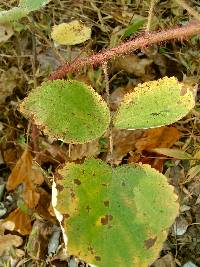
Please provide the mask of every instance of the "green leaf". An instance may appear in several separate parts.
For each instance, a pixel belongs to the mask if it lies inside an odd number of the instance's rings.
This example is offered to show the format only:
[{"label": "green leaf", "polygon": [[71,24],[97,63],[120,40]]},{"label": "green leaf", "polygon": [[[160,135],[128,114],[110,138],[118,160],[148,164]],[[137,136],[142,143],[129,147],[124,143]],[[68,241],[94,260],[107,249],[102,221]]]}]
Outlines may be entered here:
[{"label": "green leaf", "polygon": [[128,26],[123,35],[123,38],[126,38],[130,36],[134,33],[138,31],[144,24],[145,23],[145,19],[139,18],[137,18]]},{"label": "green leaf", "polygon": [[26,9],[29,12],[37,10],[41,8],[50,2],[52,0],[20,0],[19,7]]},{"label": "green leaf", "polygon": [[0,12],[0,23],[5,23],[9,22],[16,21],[28,15],[29,12],[34,11],[39,9],[52,0],[21,0],[18,7],[15,7],[9,10]]},{"label": "green leaf", "polygon": [[59,44],[66,45],[72,45],[79,44],[86,41],[86,40],[90,39],[91,35],[91,28],[86,26],[82,23],[79,21],[75,20],[68,23],[63,23],[54,26],[52,31],[51,36],[54,41]]},{"label": "green leaf", "polygon": [[18,20],[27,15],[28,15],[28,14],[27,10],[23,9],[19,7],[15,7],[7,11],[1,11],[0,14],[0,23],[6,23]]},{"label": "green leaf", "polygon": [[146,82],[137,86],[132,93],[126,95],[121,105],[118,110],[114,119],[114,123],[115,127],[119,128],[138,129],[156,127],[170,124],[175,122],[183,117],[194,107],[195,103],[195,97],[196,93],[195,88],[179,82],[175,77],[168,78],[167,76],[163,78],[155,81]]},{"label": "green leaf", "polygon": [[46,134],[69,143],[84,143],[102,136],[109,124],[110,120],[110,114],[107,106],[104,100],[95,92],[93,88],[81,82],[73,81],[56,80],[54,81],[49,81],[44,83],[39,87],[32,91],[29,95],[23,102],[20,107],[21,112],[29,119],[33,119],[34,123],[41,127]]},{"label": "green leaf", "polygon": [[171,157],[178,159],[192,159],[192,156],[186,152],[181,150],[176,149],[164,148],[155,148],[150,151],[165,155]]},{"label": "green leaf", "polygon": [[53,199],[57,198],[57,206],[54,205],[58,220],[61,221],[63,216],[64,222],[60,222],[64,232],[65,242],[68,240],[67,247],[69,254],[77,256],[88,262],[96,265],[100,267],[125,267],[129,266],[136,267],[146,267],[155,260],[162,247],[163,242],[167,236],[167,230],[173,222],[178,212],[177,196],[173,193],[173,187],[168,184],[166,177],[148,165],[124,165],[113,169],[108,165],[100,160],[90,159],[81,164],[68,163],[63,169],[59,171],[59,178],[56,182],[57,191],[53,191]]}]

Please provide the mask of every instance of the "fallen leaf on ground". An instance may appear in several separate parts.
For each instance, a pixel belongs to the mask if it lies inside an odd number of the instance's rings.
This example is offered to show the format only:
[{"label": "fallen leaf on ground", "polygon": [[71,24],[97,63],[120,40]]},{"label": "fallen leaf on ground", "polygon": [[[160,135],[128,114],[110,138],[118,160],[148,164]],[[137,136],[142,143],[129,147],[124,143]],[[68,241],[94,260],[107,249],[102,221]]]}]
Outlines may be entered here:
[{"label": "fallen leaf on ground", "polygon": [[0,237],[0,256],[1,256],[7,251],[11,250],[13,246],[15,247],[19,247],[23,242],[22,238],[20,236],[9,234],[1,236]]},{"label": "fallen leaf on ground", "polygon": [[176,265],[173,257],[171,253],[169,254],[168,254],[157,260],[156,260],[152,266],[153,267],[176,267]]},{"label": "fallen leaf on ground", "polygon": [[[135,131],[127,130],[122,130],[116,129],[114,128],[112,132],[113,140],[113,150],[112,159],[114,164],[119,164],[124,156],[125,156],[131,151],[135,150],[135,144],[138,139],[141,138],[142,134],[143,134],[144,130],[133,130]],[[106,160],[109,161],[108,155]]]},{"label": "fallen leaf on ground", "polygon": [[37,164],[33,162],[33,158],[31,154],[28,150],[25,150],[21,157],[17,162],[10,175],[8,179],[6,187],[8,191],[14,190],[16,187],[22,183],[24,183],[23,196],[25,202],[28,208],[34,208],[38,203],[40,196],[38,192],[36,187],[37,185],[41,185],[43,183],[44,179],[42,172],[40,168]]},{"label": "fallen leaf on ground", "polygon": [[38,190],[39,195],[40,193],[40,198],[38,204],[34,209],[34,212],[37,217],[37,218],[41,218],[53,223],[54,224],[58,223],[57,222],[56,218],[50,214],[49,209],[51,201],[51,195],[44,190],[43,188],[39,187]]},{"label": "fallen leaf on ground", "polygon": [[14,190],[18,185],[25,181],[29,179],[30,175],[30,172],[32,168],[32,157],[30,152],[26,150],[25,150],[21,157],[17,162],[10,175],[8,178],[7,184],[6,187],[8,191]]},{"label": "fallen leaf on ground", "polygon": [[14,224],[11,222],[0,221],[0,257],[4,255],[5,253],[9,251],[14,247],[18,247],[23,244],[23,240],[20,236],[9,234],[4,235],[5,230],[8,230],[13,231],[14,229]]},{"label": "fallen leaf on ground", "polygon": [[32,228],[30,216],[24,213],[18,208],[9,214],[9,216],[4,220],[7,222],[13,222],[14,224],[14,229],[22,235],[28,235],[31,231]]},{"label": "fallen leaf on ground", "polygon": [[138,84],[136,82],[134,83],[129,84],[131,85],[123,86],[123,87],[121,86],[115,89],[110,95],[110,103],[111,111],[116,111],[125,95],[125,94],[130,93],[134,91],[134,87]]},{"label": "fallen leaf on ground", "polygon": [[79,144],[71,145],[70,148],[70,159],[74,161],[78,159],[81,159],[85,157],[97,156],[100,153],[99,142],[98,140],[94,140],[94,141],[83,144]]},{"label": "fallen leaf on ground", "polygon": [[40,194],[36,192],[36,189],[32,187],[28,187],[26,186],[24,190],[23,198],[25,203],[26,204],[28,208],[32,209],[36,207],[38,203],[40,198]]},{"label": "fallen leaf on ground", "polygon": [[164,126],[163,127],[155,128],[146,130],[143,135],[139,140],[137,140],[135,145],[137,150],[137,152],[142,153],[142,156],[137,154],[130,157],[128,161],[131,163],[133,162],[136,163],[140,162],[144,164],[148,164],[162,173],[164,160],[159,158],[157,153],[155,153],[157,148],[159,148],[159,149],[164,147],[164,149],[172,146],[175,142],[179,140],[180,136],[180,135],[179,131],[174,127],[170,127]]},{"label": "fallen leaf on ground", "polygon": [[188,226],[189,228],[189,224],[188,222],[184,217],[180,215],[179,218],[178,216],[174,224],[173,225],[173,235],[177,236],[181,236],[186,233]]},{"label": "fallen leaf on ground", "polygon": [[160,154],[174,158],[179,159],[192,159],[192,156],[186,152],[178,149],[161,148],[160,148],[154,148],[156,149],[152,149],[152,151],[157,153]]},{"label": "fallen leaf on ground", "polygon": [[150,151],[155,148],[161,148],[159,147],[166,148],[170,148],[175,142],[179,140],[180,136],[180,134],[178,130],[174,127],[170,127],[165,126],[157,128],[149,129],[144,133],[143,137],[136,142],[136,147],[138,151]]},{"label": "fallen leaf on ground", "polygon": [[122,69],[131,74],[133,74],[139,77],[144,76],[146,72],[146,68],[153,62],[153,60],[146,58],[140,58],[136,55],[126,55],[126,56],[118,58],[118,59],[114,61],[114,68],[118,70],[120,70]]},{"label": "fallen leaf on ground", "polygon": [[3,25],[4,24],[0,25],[0,43],[2,42],[6,42],[13,34],[14,33],[12,28],[10,24],[5,24]]},{"label": "fallen leaf on ground", "polygon": [[29,236],[27,246],[27,251],[30,257],[35,260],[39,260],[45,258],[45,257],[47,254],[48,246],[48,242],[51,235],[53,231],[53,225],[49,223],[40,221],[41,220],[36,220],[33,225],[32,230]]},{"label": "fallen leaf on ground", "polygon": [[17,85],[17,78],[15,77],[19,77],[19,72],[17,68],[15,67],[11,67],[11,68],[1,74],[0,79],[0,104],[3,104],[5,102],[6,98],[7,97],[11,95],[14,89]]}]

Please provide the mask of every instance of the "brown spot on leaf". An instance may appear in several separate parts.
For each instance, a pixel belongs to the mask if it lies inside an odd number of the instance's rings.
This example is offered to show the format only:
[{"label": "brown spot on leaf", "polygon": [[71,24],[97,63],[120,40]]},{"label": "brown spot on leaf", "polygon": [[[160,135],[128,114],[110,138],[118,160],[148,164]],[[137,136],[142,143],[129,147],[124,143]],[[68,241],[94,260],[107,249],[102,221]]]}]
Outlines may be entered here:
[{"label": "brown spot on leaf", "polygon": [[64,214],[63,217],[64,215],[64,219],[67,219],[71,216],[68,214]]},{"label": "brown spot on leaf", "polygon": [[96,261],[101,261],[101,257],[99,256],[95,256]]},{"label": "brown spot on leaf", "polygon": [[180,96],[184,96],[187,92],[187,89],[185,85],[182,85],[180,93]]},{"label": "brown spot on leaf", "polygon": [[144,241],[144,244],[147,249],[151,248],[155,243],[157,239],[157,237],[153,238],[151,238],[147,240]]},{"label": "brown spot on leaf", "polygon": [[78,185],[82,184],[80,183],[82,182],[78,179],[74,179],[74,183]]},{"label": "brown spot on leaf", "polygon": [[101,218],[101,222],[103,225],[107,225],[109,221],[110,221],[114,218],[113,217],[112,215],[105,215],[105,216]]},{"label": "brown spot on leaf", "polygon": [[104,205],[107,207],[109,207],[109,200],[105,200],[107,201],[104,201]]},{"label": "brown spot on leaf", "polygon": [[70,191],[71,198],[75,198],[75,194],[73,190],[71,188]]},{"label": "brown spot on leaf", "polygon": [[91,209],[88,204],[86,207],[86,209],[88,212],[88,214]]},{"label": "brown spot on leaf", "polygon": [[57,183],[56,188],[58,191],[63,191],[64,187],[62,185],[58,184]]},{"label": "brown spot on leaf", "polygon": [[125,186],[126,185],[124,181],[122,182],[122,186]]}]

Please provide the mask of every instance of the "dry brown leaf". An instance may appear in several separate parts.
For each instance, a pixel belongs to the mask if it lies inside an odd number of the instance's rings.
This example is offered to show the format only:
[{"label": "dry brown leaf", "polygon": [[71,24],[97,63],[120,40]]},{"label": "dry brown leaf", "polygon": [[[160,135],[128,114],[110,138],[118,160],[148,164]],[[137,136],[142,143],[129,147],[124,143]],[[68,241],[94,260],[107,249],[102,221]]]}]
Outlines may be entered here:
[{"label": "dry brown leaf", "polygon": [[35,191],[35,188],[29,187],[25,187],[23,197],[25,203],[27,207],[31,209],[35,208],[38,204],[40,198],[40,194]]},{"label": "dry brown leaf", "polygon": [[30,172],[32,168],[32,156],[30,152],[26,150],[25,150],[21,157],[17,162],[10,175],[8,178],[7,184],[6,187],[8,191],[14,190],[18,185],[25,181],[29,179],[30,175]]},{"label": "dry brown leaf", "polygon": [[24,188],[23,197],[26,204],[28,208],[35,208],[39,201],[40,195],[37,191],[36,187],[37,185],[41,185],[43,183],[44,179],[42,172],[40,168],[37,164],[33,162],[33,158],[31,154],[28,150],[25,150],[21,157],[17,162],[10,175],[7,182],[7,186],[6,186],[8,191],[13,190],[19,185],[19,184],[24,183]]},{"label": "dry brown leaf", "polygon": [[1,24],[0,27],[0,43],[2,42],[6,42],[13,34],[14,32],[12,28],[11,24]]},{"label": "dry brown leaf", "polygon": [[[117,165],[118,164],[119,164],[124,156],[131,151],[135,150],[135,144],[138,139],[141,138],[141,137],[144,132],[144,130],[133,130],[135,131],[129,130],[125,130],[113,129],[112,135],[113,137],[113,153],[112,155],[113,163]],[[106,160],[109,161],[108,156]]]},{"label": "dry brown leaf", "polygon": [[144,58],[140,58],[136,55],[127,55],[123,57],[119,57],[117,60],[114,61],[114,68],[118,69],[116,70],[120,70],[122,69],[131,74],[133,74],[139,77],[144,76],[146,73],[146,68],[151,65],[153,61],[152,59]]},{"label": "dry brown leaf", "polygon": [[152,149],[160,147],[165,148],[170,148],[175,142],[179,140],[180,136],[180,134],[178,130],[174,127],[170,127],[165,126],[157,128],[149,129],[148,129],[139,140],[138,139],[135,145],[138,151],[151,151]]},{"label": "dry brown leaf", "polygon": [[22,235],[28,235],[31,231],[32,228],[30,216],[24,213],[18,208],[9,214],[9,216],[4,220],[7,222],[13,222],[15,224],[15,228],[14,229]]},{"label": "dry brown leaf", "polygon": [[17,85],[17,78],[15,77],[19,77],[19,72],[17,68],[15,67],[11,67],[11,68],[1,74],[0,79],[0,104],[3,104],[5,102],[6,98],[7,97],[11,95],[14,89]]},{"label": "dry brown leaf", "polygon": [[2,255],[13,248],[11,247],[18,247],[23,244],[23,240],[20,236],[9,234],[1,236],[0,237],[0,256],[4,256]]},{"label": "dry brown leaf", "polygon": [[152,266],[153,267],[176,267],[176,265],[173,257],[171,253],[169,254],[168,254],[164,256],[156,261],[154,263]]},{"label": "dry brown leaf", "polygon": [[126,86],[116,88],[110,95],[110,106],[112,111],[116,111],[119,106],[125,95],[125,94],[133,92],[135,87],[138,83],[134,82],[134,83],[129,84]]},{"label": "dry brown leaf", "polygon": [[85,157],[97,156],[100,152],[99,146],[99,142],[98,140],[94,140],[94,141],[83,144],[71,145],[70,150],[70,159],[74,161],[78,159],[81,159]]},{"label": "dry brown leaf", "polygon": [[56,218],[51,215],[49,211],[49,207],[51,202],[51,195],[44,190],[43,188],[39,187],[38,190],[39,195],[40,193],[40,198],[38,204],[35,208],[34,211],[37,217],[41,218],[53,223],[54,224],[58,223],[57,222]]},{"label": "dry brown leaf", "polygon": [[155,157],[155,154],[151,153],[147,153],[146,157],[145,155],[141,156],[140,154],[135,154],[129,157],[128,162],[129,163],[137,163],[148,164],[152,166],[152,167],[160,172],[164,171],[163,170],[163,167],[164,159],[155,158],[151,158],[151,157]]},{"label": "dry brown leaf", "polygon": [[[144,164],[148,164],[150,165],[154,168],[161,172],[163,171],[163,167],[164,159],[156,158],[158,154],[151,151],[156,147],[170,147],[180,138],[180,134],[178,130],[174,127],[169,127],[165,126],[163,127],[162,127],[151,129],[146,130],[143,135],[139,140],[137,140],[135,145],[137,150],[138,154],[132,155],[128,160],[129,163],[136,163],[140,162]],[[141,157],[141,151],[143,155]]]},{"label": "dry brown leaf", "polygon": [[33,225],[33,227],[28,239],[27,248],[27,252],[32,259],[37,260],[44,259],[46,256],[48,247],[49,239],[53,231],[53,225],[44,221],[36,220]]}]

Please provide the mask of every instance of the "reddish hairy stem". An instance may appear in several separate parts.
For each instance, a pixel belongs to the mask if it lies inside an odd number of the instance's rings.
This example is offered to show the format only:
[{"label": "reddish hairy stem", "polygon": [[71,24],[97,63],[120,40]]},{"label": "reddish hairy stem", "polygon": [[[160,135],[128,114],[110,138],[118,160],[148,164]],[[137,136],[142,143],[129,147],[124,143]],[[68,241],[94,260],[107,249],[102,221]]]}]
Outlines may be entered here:
[{"label": "reddish hairy stem", "polygon": [[177,27],[157,32],[146,33],[142,36],[138,37],[133,40],[128,41],[119,45],[118,46],[87,57],[78,59],[73,62],[68,62],[61,66],[55,71],[50,75],[49,79],[54,80],[63,78],[68,72],[74,72],[79,70],[85,66],[101,64],[115,57],[127,54],[137,49],[142,48],[157,43],[174,39],[181,39],[200,33],[200,23],[196,21],[193,21],[182,27]]}]

